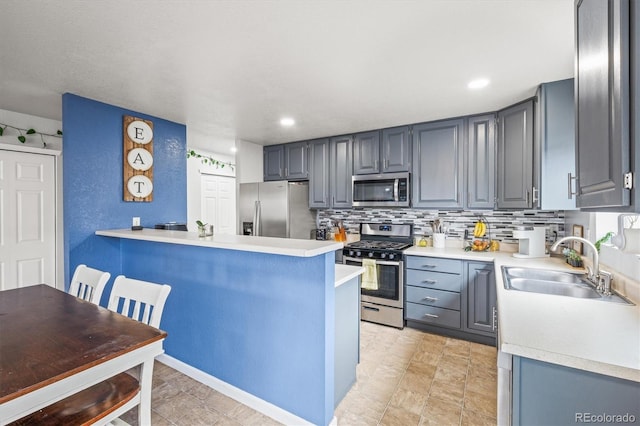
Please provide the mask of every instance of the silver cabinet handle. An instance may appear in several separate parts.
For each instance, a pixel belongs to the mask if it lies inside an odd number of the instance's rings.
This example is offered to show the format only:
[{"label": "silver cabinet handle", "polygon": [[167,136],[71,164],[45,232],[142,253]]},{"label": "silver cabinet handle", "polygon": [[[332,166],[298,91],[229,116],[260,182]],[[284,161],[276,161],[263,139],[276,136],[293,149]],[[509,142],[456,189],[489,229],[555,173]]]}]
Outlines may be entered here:
[{"label": "silver cabinet handle", "polygon": [[497,310],[495,306],[492,309],[492,331],[495,331],[497,327]]},{"label": "silver cabinet handle", "polygon": [[430,269],[435,268],[438,266],[436,265],[422,265],[422,268],[428,268]]},{"label": "silver cabinet handle", "polygon": [[[572,196],[577,194],[577,188],[576,188],[576,192],[573,192],[572,187],[572,180],[576,180],[577,181],[577,177],[578,176],[574,177],[572,175],[570,171],[568,174],[568,199],[572,199],[574,197]],[[577,182],[576,183],[576,187],[577,187]]]},{"label": "silver cabinet handle", "polygon": [[535,208],[536,203],[538,202],[539,196],[539,189],[535,187],[533,187],[532,192],[532,202]]},{"label": "silver cabinet handle", "polygon": [[437,318],[440,316],[436,315],[427,313],[427,314],[422,315],[425,317]]},{"label": "silver cabinet handle", "polygon": [[433,298],[435,297],[426,296],[428,297],[424,297],[423,300],[425,300],[433,302],[440,300],[437,298]]},{"label": "silver cabinet handle", "polygon": [[438,282],[435,280],[423,280],[422,283],[429,284],[435,284]]},{"label": "silver cabinet handle", "polygon": [[378,164],[379,164],[378,160],[374,160],[374,169],[377,170],[378,170]]}]

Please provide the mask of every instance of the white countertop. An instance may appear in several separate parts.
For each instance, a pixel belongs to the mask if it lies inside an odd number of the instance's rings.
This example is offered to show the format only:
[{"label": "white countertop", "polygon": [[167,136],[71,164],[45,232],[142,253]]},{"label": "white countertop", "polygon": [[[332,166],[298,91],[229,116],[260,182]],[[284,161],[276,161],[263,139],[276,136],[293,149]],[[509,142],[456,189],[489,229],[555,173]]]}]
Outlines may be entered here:
[{"label": "white countertop", "polygon": [[511,253],[495,252],[465,252],[459,248],[448,248],[442,249],[413,247],[404,251],[406,255],[429,256],[491,262],[495,264],[498,307],[500,350],[510,354],[640,382],[640,307],[635,299],[636,306],[593,300],[509,290],[504,289],[501,266],[519,266],[581,272],[565,264],[562,258],[521,259],[512,257]]},{"label": "white countertop", "polygon": [[344,244],[339,242],[266,237],[262,237],[239,235],[215,235],[211,237],[198,237],[198,233],[192,232],[163,230],[155,229],[145,229],[138,231],[133,231],[129,229],[118,229],[116,230],[98,230],[94,234],[102,236],[165,243],[196,246],[272,254],[301,257],[312,257],[331,252],[342,248]]},{"label": "white countertop", "polygon": [[358,276],[364,273],[364,268],[359,266],[346,265],[342,264],[335,264],[335,288]]}]

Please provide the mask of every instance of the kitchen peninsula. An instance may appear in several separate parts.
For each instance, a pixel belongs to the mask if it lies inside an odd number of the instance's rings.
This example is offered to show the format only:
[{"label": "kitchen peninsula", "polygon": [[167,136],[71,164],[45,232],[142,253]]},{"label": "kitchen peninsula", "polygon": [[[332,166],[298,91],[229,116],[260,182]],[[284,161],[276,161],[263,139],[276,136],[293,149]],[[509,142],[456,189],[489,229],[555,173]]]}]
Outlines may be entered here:
[{"label": "kitchen peninsula", "polygon": [[[284,416],[291,415],[289,422],[305,421],[326,426],[333,418],[336,381],[333,373],[340,363],[339,358],[335,318],[341,304],[336,295],[337,286],[350,286],[355,296],[354,313],[357,324],[359,287],[357,283],[363,268],[341,266],[336,272],[334,251],[342,247],[341,243],[323,241],[228,235],[200,238],[194,233],[148,229],[134,231],[126,230],[97,231],[96,235],[108,237],[113,244],[119,244],[122,275],[172,285],[172,293],[165,307],[161,328],[169,333],[164,347],[167,355],[210,376],[261,400]],[[357,339],[353,344],[357,351]]]}]

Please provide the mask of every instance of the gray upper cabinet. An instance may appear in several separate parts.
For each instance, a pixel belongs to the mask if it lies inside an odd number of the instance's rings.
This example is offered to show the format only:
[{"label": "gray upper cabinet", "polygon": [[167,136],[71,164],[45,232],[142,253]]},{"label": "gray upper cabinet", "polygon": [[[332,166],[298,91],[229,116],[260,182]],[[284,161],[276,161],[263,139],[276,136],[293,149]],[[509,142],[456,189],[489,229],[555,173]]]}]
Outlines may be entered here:
[{"label": "gray upper cabinet", "polygon": [[413,156],[412,203],[413,207],[434,208],[464,208],[463,192],[464,175],[463,171],[464,151],[464,119],[459,119],[420,124],[413,126]]},{"label": "gray upper cabinet", "polygon": [[[637,125],[638,111],[631,115],[630,100],[630,60],[636,56],[631,54],[630,34],[638,40],[636,25],[638,14],[636,3],[631,11],[636,19],[631,17],[629,0],[610,1],[594,0],[576,1],[575,13],[576,33],[576,56],[577,72],[575,84],[576,102],[576,160],[578,193],[576,205],[580,208],[623,208],[618,210],[633,209],[631,188],[633,180],[631,155],[633,151],[630,142],[630,130]],[[594,61],[595,57],[603,60]]]},{"label": "gray upper cabinet", "polygon": [[284,179],[284,145],[272,145],[263,147],[263,173],[265,181],[281,180]]},{"label": "gray upper cabinet", "polygon": [[308,179],[308,142],[303,142],[289,143],[284,145],[285,172],[284,173],[285,179],[292,180],[299,180]]},{"label": "gray upper cabinet", "polygon": [[532,208],[533,204],[534,189],[533,185],[534,177],[534,143],[533,126],[534,100],[528,100],[505,109],[498,112],[497,183],[497,207],[508,209],[514,208],[521,209]]},{"label": "gray upper cabinet", "polygon": [[330,158],[329,162],[330,176],[330,207],[337,208],[352,208],[352,176],[353,172],[352,153],[352,140],[351,136],[342,136],[330,138]]},{"label": "gray upper cabinet", "polygon": [[329,172],[330,155],[329,142],[329,138],[325,138],[316,140],[309,141],[308,145],[309,153],[309,208],[326,208],[330,207]]},{"label": "gray upper cabinet", "polygon": [[304,180],[308,179],[308,152],[307,141],[286,144],[265,146],[263,149],[264,165],[263,174],[265,181],[282,180]]},{"label": "gray upper cabinet", "polygon": [[353,141],[353,174],[369,174],[380,173],[380,131],[372,131],[370,132],[360,133],[355,135]]},{"label": "gray upper cabinet", "polygon": [[468,132],[468,163],[467,186],[467,207],[472,208],[493,209],[495,205],[495,164],[496,154],[495,131],[495,114],[486,114],[488,115],[475,116],[469,117],[467,122]]},{"label": "gray upper cabinet", "polygon": [[353,146],[353,162],[354,174],[358,175],[363,174],[373,174],[397,172],[404,172],[410,170],[410,153],[411,149],[410,138],[410,131],[408,126],[402,126],[379,131],[373,131],[361,133],[354,135]]},{"label": "gray upper cabinet", "polygon": [[401,126],[382,130],[381,153],[381,169],[382,173],[393,172],[406,172],[410,171],[411,148],[410,139],[410,131],[408,126]]},{"label": "gray upper cabinet", "polygon": [[575,199],[572,195],[575,172],[575,118],[574,95],[574,78],[542,84],[539,88],[536,115],[538,127],[536,132],[539,160],[534,160],[534,164],[540,164],[540,181],[537,185],[540,189],[538,205],[533,206],[546,210],[572,210],[576,208]]}]

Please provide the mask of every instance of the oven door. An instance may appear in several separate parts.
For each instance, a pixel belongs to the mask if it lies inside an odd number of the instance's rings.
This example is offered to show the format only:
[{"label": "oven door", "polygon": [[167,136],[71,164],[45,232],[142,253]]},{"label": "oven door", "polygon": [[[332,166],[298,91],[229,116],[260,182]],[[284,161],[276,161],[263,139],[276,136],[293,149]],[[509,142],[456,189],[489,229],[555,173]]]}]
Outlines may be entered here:
[{"label": "oven door", "polygon": [[[403,261],[390,261],[376,260],[376,269],[379,289],[375,290],[361,289],[361,300],[364,301],[387,306],[402,308],[404,303],[403,296]],[[361,259],[344,256],[343,261],[344,264],[359,266],[363,265]]]}]

